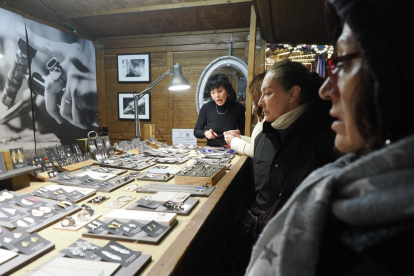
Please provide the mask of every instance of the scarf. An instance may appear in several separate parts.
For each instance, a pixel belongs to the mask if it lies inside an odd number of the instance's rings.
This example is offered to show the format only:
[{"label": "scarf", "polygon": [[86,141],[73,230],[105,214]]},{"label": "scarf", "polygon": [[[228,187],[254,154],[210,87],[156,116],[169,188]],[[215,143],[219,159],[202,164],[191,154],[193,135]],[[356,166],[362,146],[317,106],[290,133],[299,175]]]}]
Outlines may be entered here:
[{"label": "scarf", "polygon": [[317,264],[326,219],[330,212],[338,219],[353,226],[377,226],[390,224],[414,218],[413,200],[414,196],[414,134],[385,148],[374,152],[351,163],[354,154],[347,154],[333,163],[327,165],[315,171],[305,179],[279,213],[268,223],[253,250],[252,258],[247,271],[247,275],[275,275],[282,276],[289,275],[296,276],[313,275]]},{"label": "scarf", "polygon": [[275,129],[286,129],[294,122],[295,122],[298,117],[305,111],[308,106],[308,104],[302,104],[294,109],[282,115],[277,119],[273,122],[272,121],[271,126]]}]

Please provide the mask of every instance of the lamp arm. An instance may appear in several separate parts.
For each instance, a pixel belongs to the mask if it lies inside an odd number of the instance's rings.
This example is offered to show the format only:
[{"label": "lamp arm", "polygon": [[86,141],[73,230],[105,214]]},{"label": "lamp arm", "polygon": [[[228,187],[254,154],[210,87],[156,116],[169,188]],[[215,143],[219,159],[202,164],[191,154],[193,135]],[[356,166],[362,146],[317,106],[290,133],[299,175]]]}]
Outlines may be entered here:
[{"label": "lamp arm", "polygon": [[170,68],[158,78],[146,88],[143,91],[139,92],[134,92],[134,96],[135,100],[139,100],[142,96],[145,93],[149,91],[153,88],[159,83],[166,77],[171,75],[171,68]]},{"label": "lamp arm", "polygon": [[138,102],[142,96],[153,88],[159,83],[166,77],[172,74],[171,72],[171,68],[170,68],[158,78],[146,88],[143,91],[139,92],[134,92],[134,110],[135,130],[135,136],[136,138],[140,138],[141,133],[140,128],[139,116],[138,111]]}]

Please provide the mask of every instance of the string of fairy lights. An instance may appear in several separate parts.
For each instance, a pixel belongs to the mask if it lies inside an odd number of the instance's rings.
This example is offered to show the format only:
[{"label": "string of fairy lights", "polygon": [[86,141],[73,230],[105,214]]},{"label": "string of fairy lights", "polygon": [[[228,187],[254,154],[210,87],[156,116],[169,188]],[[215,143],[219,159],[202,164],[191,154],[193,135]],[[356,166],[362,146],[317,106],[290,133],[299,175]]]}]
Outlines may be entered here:
[{"label": "string of fairy lights", "polygon": [[[333,46],[327,45],[315,45],[299,44],[295,45],[287,44],[272,44],[267,47],[266,52],[266,66],[270,66],[279,60],[285,59],[287,58],[293,61],[300,62],[306,65],[311,65],[315,60],[316,55],[322,55],[325,59],[329,59],[332,55],[334,50]],[[278,49],[280,53],[275,55],[272,53]]]}]

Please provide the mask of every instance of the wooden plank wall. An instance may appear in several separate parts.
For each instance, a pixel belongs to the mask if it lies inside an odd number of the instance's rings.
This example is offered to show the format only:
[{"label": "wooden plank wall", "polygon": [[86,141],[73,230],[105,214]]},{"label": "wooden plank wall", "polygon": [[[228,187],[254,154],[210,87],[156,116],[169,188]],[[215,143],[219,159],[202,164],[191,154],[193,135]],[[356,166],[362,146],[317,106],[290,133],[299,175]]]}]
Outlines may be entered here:
[{"label": "wooden plank wall", "polygon": [[116,55],[127,53],[151,53],[151,77],[153,81],[166,71],[171,64],[178,63],[182,66],[183,73],[187,78],[192,86],[189,90],[171,93],[167,88],[169,81],[168,77],[151,90],[151,118],[149,122],[141,122],[141,130],[144,131],[143,123],[151,123],[156,125],[156,139],[171,144],[171,128],[194,128],[198,116],[196,110],[195,95],[196,89],[200,76],[207,65],[218,57],[228,55],[229,44],[232,40],[232,55],[239,57],[247,63],[248,57],[248,43],[246,39],[250,29],[239,29],[178,33],[121,37],[99,38],[94,42],[104,48],[97,56],[98,103],[100,120],[100,127],[108,127],[110,138],[112,142],[134,138],[134,120],[118,120],[118,105],[117,98],[118,92],[128,92],[141,91],[146,88],[149,84],[119,84],[117,78]]}]

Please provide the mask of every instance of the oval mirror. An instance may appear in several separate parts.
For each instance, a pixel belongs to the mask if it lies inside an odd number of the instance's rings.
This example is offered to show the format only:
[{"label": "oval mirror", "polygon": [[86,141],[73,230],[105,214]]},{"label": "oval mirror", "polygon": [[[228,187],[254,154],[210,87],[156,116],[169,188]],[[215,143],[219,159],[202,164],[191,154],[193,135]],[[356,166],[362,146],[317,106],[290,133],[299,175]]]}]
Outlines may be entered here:
[{"label": "oval mirror", "polygon": [[204,70],[201,75],[197,86],[196,93],[196,103],[197,113],[199,113],[202,106],[207,102],[211,101],[210,91],[205,91],[205,87],[207,82],[210,77],[215,74],[222,73],[228,76],[234,88],[238,95],[238,101],[245,105],[248,70],[247,65],[243,60],[237,57],[233,56],[223,56],[216,59],[209,64]]}]

